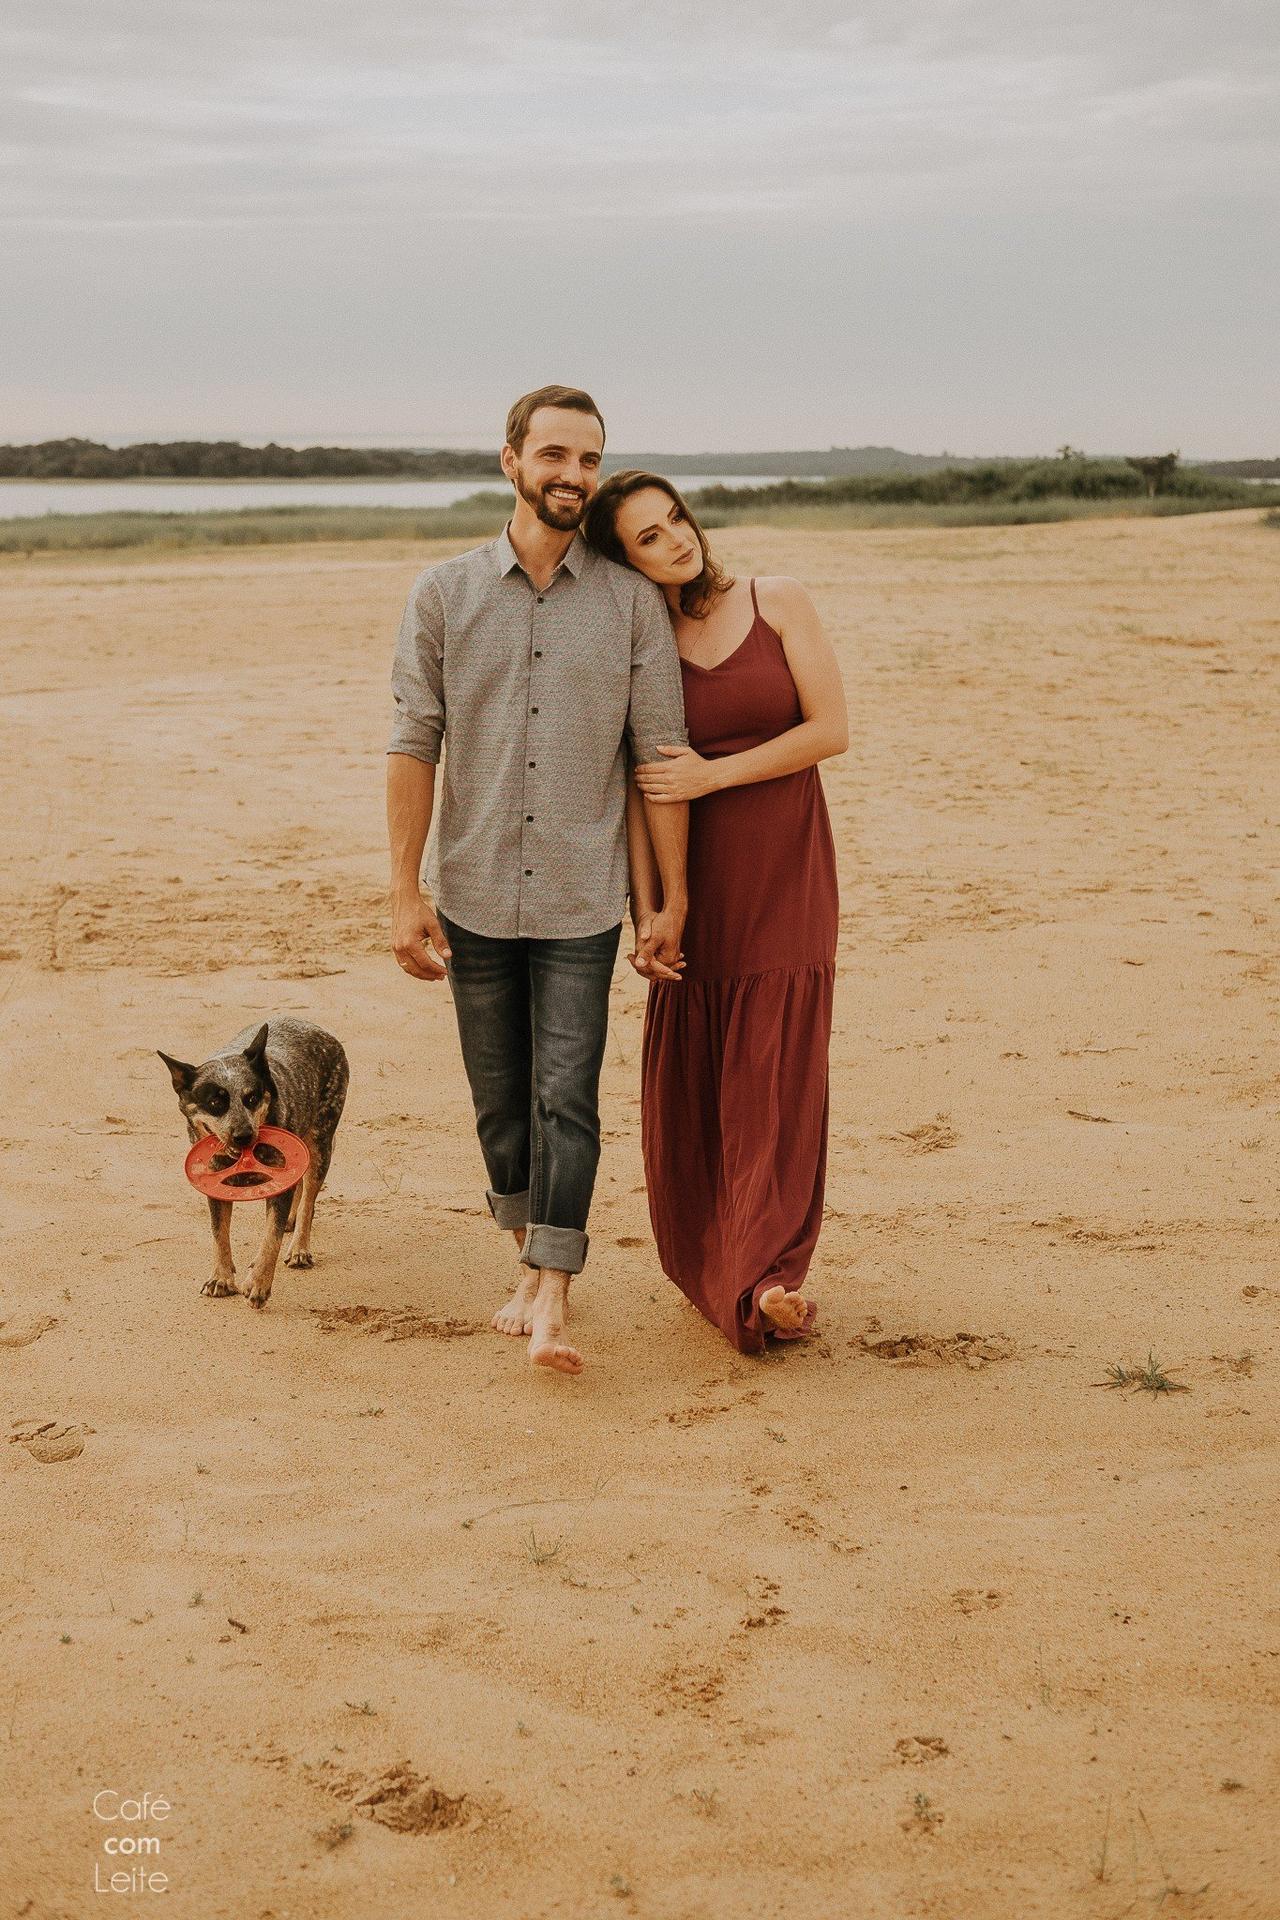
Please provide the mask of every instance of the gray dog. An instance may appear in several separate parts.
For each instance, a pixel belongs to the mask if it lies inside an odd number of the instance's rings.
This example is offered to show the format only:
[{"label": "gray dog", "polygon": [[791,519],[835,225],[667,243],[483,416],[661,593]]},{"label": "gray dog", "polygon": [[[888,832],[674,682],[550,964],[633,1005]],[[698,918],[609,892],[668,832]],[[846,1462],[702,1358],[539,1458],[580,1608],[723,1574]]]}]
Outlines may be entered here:
[{"label": "gray dog", "polygon": [[[283,1128],[302,1138],[310,1151],[310,1165],[302,1181],[287,1192],[267,1200],[263,1235],[245,1289],[250,1304],[261,1309],[269,1298],[284,1234],[293,1232],[285,1264],[305,1269],[313,1265],[310,1236],[316,1197],[325,1180],[349,1082],[348,1060],[339,1041],[314,1023],[291,1016],[277,1016],[258,1026],[243,1029],[221,1050],[197,1067],[159,1053],[169,1070],[192,1143],[210,1133],[220,1140],[230,1160],[252,1144],[263,1124]],[[237,1293],[230,1241],[231,1201],[208,1199],[216,1252],[214,1270],[201,1292],[216,1297]],[[265,1144],[261,1151],[267,1165],[272,1150]]]}]

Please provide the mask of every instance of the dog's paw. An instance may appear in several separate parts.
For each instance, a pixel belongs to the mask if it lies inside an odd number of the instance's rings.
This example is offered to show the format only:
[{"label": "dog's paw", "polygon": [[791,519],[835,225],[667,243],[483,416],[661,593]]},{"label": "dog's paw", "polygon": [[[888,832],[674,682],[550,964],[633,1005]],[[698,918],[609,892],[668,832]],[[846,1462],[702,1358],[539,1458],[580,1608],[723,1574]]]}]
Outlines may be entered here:
[{"label": "dog's paw", "polygon": [[201,1294],[210,1297],[224,1297],[236,1295],[239,1291],[233,1277],[215,1273],[201,1288]]},{"label": "dog's paw", "polygon": [[290,1267],[300,1269],[311,1269],[314,1265],[314,1258],[310,1249],[305,1247],[295,1250],[291,1248],[285,1255],[285,1264]]},{"label": "dog's paw", "polygon": [[270,1291],[262,1292],[250,1291],[247,1295],[248,1304],[254,1308],[261,1309],[265,1307],[270,1297]]}]

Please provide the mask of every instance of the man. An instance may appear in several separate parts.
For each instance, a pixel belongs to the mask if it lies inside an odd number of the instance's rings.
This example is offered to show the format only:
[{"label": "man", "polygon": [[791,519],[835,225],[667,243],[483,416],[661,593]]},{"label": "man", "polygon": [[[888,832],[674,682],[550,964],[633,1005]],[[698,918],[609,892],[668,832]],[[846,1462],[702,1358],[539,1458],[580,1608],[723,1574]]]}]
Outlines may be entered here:
[{"label": "man", "polygon": [[[424,570],[409,593],[391,675],[397,713],[388,750],[388,820],[392,862],[392,944],[398,964],[416,979],[450,979],[495,1222],[514,1233],[527,1272],[492,1324],[507,1335],[530,1334],[530,1360],[569,1375],[581,1371],[581,1355],[561,1339],[570,1279],[586,1264],[588,1212],[599,1158],[598,1080],[606,1038],[609,990],[628,885],[624,814],[628,760],[656,762],[660,746],[686,741],[678,657],[662,595],[653,583],[589,550],[578,528],[598,482],[605,424],[589,394],[553,385],[523,396],[510,410],[500,462],[517,495],[513,517],[497,540]],[[636,959],[645,975],[677,979],[685,912],[687,808],[644,803],[663,886],[663,910],[636,927]],[[442,742],[445,752],[440,815],[426,894],[419,871],[432,819]]]}]

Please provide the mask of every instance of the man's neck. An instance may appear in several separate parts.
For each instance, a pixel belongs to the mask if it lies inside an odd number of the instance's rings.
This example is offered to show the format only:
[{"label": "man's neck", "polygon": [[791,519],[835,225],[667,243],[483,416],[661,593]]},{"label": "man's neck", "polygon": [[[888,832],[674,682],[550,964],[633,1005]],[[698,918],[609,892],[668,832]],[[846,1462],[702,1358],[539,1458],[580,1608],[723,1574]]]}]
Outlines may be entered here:
[{"label": "man's neck", "polygon": [[542,522],[523,499],[518,499],[508,530],[510,544],[521,566],[535,586],[540,589],[546,586],[566,555],[576,535],[576,530],[563,531],[549,527]]}]

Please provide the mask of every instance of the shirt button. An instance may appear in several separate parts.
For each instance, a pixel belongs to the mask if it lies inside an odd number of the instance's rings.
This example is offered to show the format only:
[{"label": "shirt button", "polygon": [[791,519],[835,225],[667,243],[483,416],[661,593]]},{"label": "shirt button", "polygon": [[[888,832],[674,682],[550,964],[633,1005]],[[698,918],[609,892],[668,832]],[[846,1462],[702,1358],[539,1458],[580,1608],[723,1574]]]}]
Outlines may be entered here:
[{"label": "shirt button", "polygon": [[536,761],[531,761],[527,763],[529,768],[532,769],[536,768]]},{"label": "shirt button", "polygon": [[538,715],[540,710],[536,706],[531,708],[531,713],[534,715]]},{"label": "shirt button", "polygon": [[542,605],[544,601],[545,596],[541,595],[537,595],[537,604]]},{"label": "shirt button", "polygon": [[531,815],[526,815],[525,818],[527,823],[532,823],[535,817]]},{"label": "shirt button", "polygon": [[534,658],[539,659],[542,657],[542,650],[534,650]]},{"label": "shirt button", "polygon": [[527,869],[523,871],[525,872],[525,877],[532,877],[532,870]]}]

